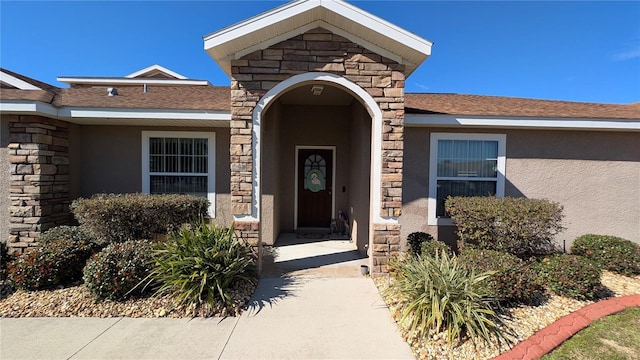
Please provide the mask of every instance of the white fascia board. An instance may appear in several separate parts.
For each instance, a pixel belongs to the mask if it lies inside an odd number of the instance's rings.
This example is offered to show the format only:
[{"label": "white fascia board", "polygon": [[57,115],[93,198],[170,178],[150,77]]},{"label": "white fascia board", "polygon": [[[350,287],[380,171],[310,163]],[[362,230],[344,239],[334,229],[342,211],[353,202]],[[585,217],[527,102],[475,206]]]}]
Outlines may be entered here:
[{"label": "white fascia board", "polygon": [[640,131],[640,119],[632,119],[628,120],[616,119],[563,118],[544,118],[522,117],[501,118],[497,117],[472,117],[448,115],[437,115],[405,114],[405,126],[468,127],[507,128],[562,129],[597,130],[611,130]]},{"label": "white fascia board", "polygon": [[401,64],[405,64],[407,62],[401,56],[381,48],[339,28],[322,20],[318,20],[304,26],[270,39],[267,41],[263,42],[242,50],[223,60],[240,59],[240,58],[257,50],[260,50],[276,44],[318,27],[321,27],[332,32],[337,35],[344,37],[366,48]]},{"label": "white fascia board", "polygon": [[68,84],[102,85],[116,85],[120,84],[127,85],[141,85],[145,84],[154,85],[210,85],[207,80],[171,79],[143,78],[93,78],[71,77],[58,77],[57,81]]},{"label": "white fascia board", "polygon": [[326,23],[320,20],[318,20],[307,24],[299,28],[294,29],[277,36],[264,41],[247,48],[240,50],[237,52],[222,60],[228,60],[239,59],[244,56],[258,50],[264,49],[283,41],[287,40],[293,37],[315,28],[323,26]]},{"label": "white fascia board", "polygon": [[[384,49],[379,45],[374,44],[366,39],[353,35],[326,21],[327,13],[335,14],[369,29],[373,32],[398,43],[414,52],[412,58],[421,57],[421,61],[412,61],[410,65],[415,68],[431,54],[431,48],[433,43],[345,2],[336,0],[308,0],[284,5],[275,9],[208,35],[204,37],[204,48],[226,72],[230,69],[226,62],[230,59],[236,59],[254,51],[267,47],[316,27],[321,26],[384,56],[403,64],[408,62],[403,56]],[[265,29],[276,24],[280,23],[317,9],[310,22],[300,27],[285,29],[283,33],[272,38],[249,47],[240,49],[228,49],[224,54],[213,50],[240,38]],[[416,52],[423,55],[416,57]]]},{"label": "white fascia board", "polygon": [[[403,59],[401,55],[393,53],[374,44],[369,42],[346,31],[330,24],[324,21],[319,21],[320,26],[321,26],[335,34],[343,37],[348,39],[357,44],[358,44],[367,49],[394,61],[398,62],[400,64],[407,64],[407,60]],[[416,64],[412,64],[415,66]]]},{"label": "white fascia board", "polygon": [[125,76],[125,78],[134,78],[141,75],[148,73],[152,71],[159,71],[166,74],[182,80],[187,80],[188,78],[182,75],[177,73],[157,64],[156,64],[140,70]]},{"label": "white fascia board", "polygon": [[293,2],[277,7],[271,10],[217,31],[203,37],[205,50],[215,47],[264,28],[275,23],[280,22],[292,17],[311,10],[320,4],[320,0],[304,0],[306,1]]},{"label": "white fascia board", "polygon": [[188,120],[230,121],[232,114],[228,111],[185,110],[145,109],[98,108],[67,107],[57,108],[50,104],[36,101],[4,100],[0,100],[0,113],[36,114],[64,120],[68,120],[82,118],[100,119],[100,118],[123,119]]},{"label": "white fascia board", "polygon": [[51,104],[38,101],[10,100],[0,100],[0,113],[34,113],[47,116],[53,117],[57,117],[58,109],[51,105]]},{"label": "white fascia board", "polygon": [[424,39],[385,20],[343,1],[325,0],[321,0],[322,6],[357,23],[369,28],[378,33],[388,37],[413,49],[422,53],[428,57],[431,53],[431,48],[433,44],[431,41]]},{"label": "white fascia board", "polygon": [[67,118],[101,118],[124,119],[157,119],[186,120],[200,120],[223,121],[231,121],[231,115],[229,111],[184,110],[143,109],[98,108],[64,107],[59,110],[59,116]]},{"label": "white fascia board", "polygon": [[0,70],[0,81],[8,84],[17,88],[21,90],[42,90],[42,89],[34,85],[16,77],[6,73]]}]

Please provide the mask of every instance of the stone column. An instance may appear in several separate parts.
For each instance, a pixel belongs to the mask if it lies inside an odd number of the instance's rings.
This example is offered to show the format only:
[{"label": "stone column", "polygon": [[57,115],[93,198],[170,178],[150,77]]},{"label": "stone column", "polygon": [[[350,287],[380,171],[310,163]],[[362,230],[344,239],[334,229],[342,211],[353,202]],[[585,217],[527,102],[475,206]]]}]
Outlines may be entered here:
[{"label": "stone column", "polygon": [[[371,95],[382,112],[382,152],[381,205],[380,216],[384,218],[400,217],[402,203],[402,186],[405,66],[375,53],[343,37],[321,28],[317,28],[276,44],[267,49],[255,51],[231,62],[232,72],[231,97],[231,193],[233,214],[239,216],[251,216],[253,183],[253,146],[260,146],[252,143],[252,113],[261,97],[280,82],[294,75],[310,72],[326,72],[342,76],[361,87]],[[372,275],[387,272],[386,263],[389,254],[400,251],[400,224],[373,224]],[[256,222],[236,222],[236,228],[240,236],[260,247],[260,224]]]},{"label": "stone column", "polygon": [[29,247],[36,245],[41,232],[56,226],[66,224],[70,221],[69,202],[69,154],[68,125],[64,122],[38,116],[15,115],[9,118],[9,142],[8,147],[11,176],[10,183],[10,217],[8,246],[11,252],[19,254]]}]

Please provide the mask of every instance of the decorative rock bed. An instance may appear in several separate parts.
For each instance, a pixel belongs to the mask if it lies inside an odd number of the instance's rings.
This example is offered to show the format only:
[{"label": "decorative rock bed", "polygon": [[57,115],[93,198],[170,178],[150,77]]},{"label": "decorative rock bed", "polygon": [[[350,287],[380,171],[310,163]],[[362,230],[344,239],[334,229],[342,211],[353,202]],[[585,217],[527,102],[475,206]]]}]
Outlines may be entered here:
[{"label": "decorative rock bed", "polygon": [[[546,299],[541,299],[543,304],[536,306],[521,306],[508,309],[512,318],[504,321],[518,334],[514,344],[524,340],[562,317],[571,313],[593,302],[594,301],[580,301],[547,293]],[[504,345],[500,350],[494,343],[490,346],[479,342],[475,346],[470,340],[456,347],[450,347],[444,338],[437,335],[431,338],[421,339],[409,337],[406,330],[401,327],[400,331],[404,339],[409,343],[418,359],[491,359],[510,348]],[[616,296],[640,294],[640,276],[632,277],[627,277],[604,271],[601,281],[604,286]],[[384,278],[377,280],[378,288],[387,287]],[[391,313],[397,320],[398,309],[390,304]]]},{"label": "decorative rock bed", "polygon": [[94,295],[81,285],[58,289],[29,292],[19,290],[14,292],[6,285],[0,282],[0,287],[3,297],[0,301],[0,317],[132,317],[136,318],[145,317],[169,317],[174,318],[203,316],[208,317],[216,317],[235,316],[241,313],[255,289],[255,285],[247,283],[240,285],[232,291],[232,305],[217,304],[214,308],[205,307],[195,308],[178,307],[174,306],[174,300],[171,296],[155,297],[144,297],[120,302],[112,301],[96,301]]}]

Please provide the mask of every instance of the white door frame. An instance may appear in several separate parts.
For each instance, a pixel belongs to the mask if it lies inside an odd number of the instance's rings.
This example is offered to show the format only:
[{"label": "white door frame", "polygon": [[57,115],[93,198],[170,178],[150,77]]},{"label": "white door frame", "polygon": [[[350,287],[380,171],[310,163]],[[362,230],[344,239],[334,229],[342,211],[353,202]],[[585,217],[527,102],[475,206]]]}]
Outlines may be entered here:
[{"label": "white door frame", "polygon": [[329,146],[295,145],[295,167],[294,210],[294,230],[298,230],[298,194],[299,168],[298,164],[299,158],[299,150],[304,149],[313,149],[332,150],[332,187],[331,191],[332,199],[331,213],[332,219],[335,215],[335,199],[336,159],[336,146]]}]

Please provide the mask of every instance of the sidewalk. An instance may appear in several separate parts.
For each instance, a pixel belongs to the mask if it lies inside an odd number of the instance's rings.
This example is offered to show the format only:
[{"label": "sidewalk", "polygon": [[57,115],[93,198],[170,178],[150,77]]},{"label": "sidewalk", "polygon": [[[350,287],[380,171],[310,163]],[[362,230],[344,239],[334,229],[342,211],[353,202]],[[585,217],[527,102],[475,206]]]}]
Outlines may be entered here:
[{"label": "sidewalk", "polygon": [[[251,307],[238,318],[152,319],[110,318],[0,318],[0,359],[414,359],[410,347],[402,340],[392,319],[372,280],[361,276],[357,258],[344,249],[338,247],[333,255],[328,249],[332,243],[323,242],[320,247],[303,249],[296,245],[276,251],[271,270],[265,272],[250,303]],[[307,256],[294,258],[296,254]],[[302,266],[306,262],[312,266]]]}]

